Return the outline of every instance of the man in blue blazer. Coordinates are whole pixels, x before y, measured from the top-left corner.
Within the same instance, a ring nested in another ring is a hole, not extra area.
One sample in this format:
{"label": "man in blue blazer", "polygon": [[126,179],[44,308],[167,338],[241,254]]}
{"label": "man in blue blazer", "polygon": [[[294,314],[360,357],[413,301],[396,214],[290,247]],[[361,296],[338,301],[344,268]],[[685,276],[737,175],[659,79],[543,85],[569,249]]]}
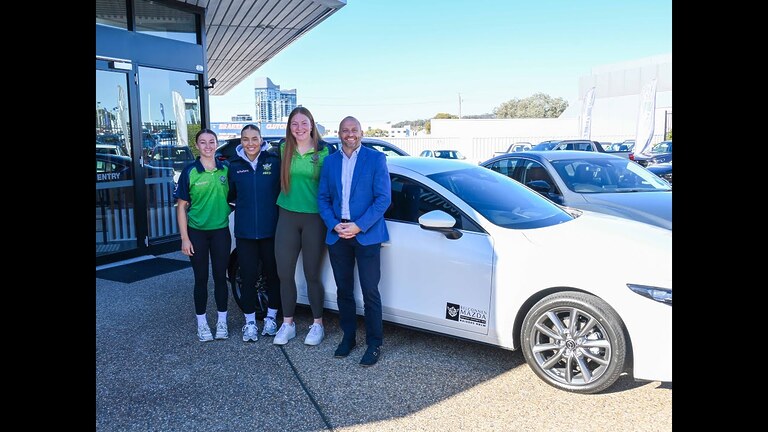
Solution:
{"label": "man in blue blazer", "polygon": [[363,133],[360,123],[355,117],[347,116],[341,122],[339,128],[341,150],[326,157],[321,172],[318,193],[319,213],[328,229],[326,239],[337,289],[337,301],[343,338],[335,352],[335,358],[347,357],[356,344],[356,305],[353,293],[354,287],[354,267],[357,260],[358,272],[364,303],[367,349],[360,362],[364,366],[371,366],[380,359],[383,339],[382,304],[378,286],[380,279],[380,255],[381,243],[387,241],[389,237],[384,218],[384,214],[391,202],[391,186],[385,153],[361,146]]}

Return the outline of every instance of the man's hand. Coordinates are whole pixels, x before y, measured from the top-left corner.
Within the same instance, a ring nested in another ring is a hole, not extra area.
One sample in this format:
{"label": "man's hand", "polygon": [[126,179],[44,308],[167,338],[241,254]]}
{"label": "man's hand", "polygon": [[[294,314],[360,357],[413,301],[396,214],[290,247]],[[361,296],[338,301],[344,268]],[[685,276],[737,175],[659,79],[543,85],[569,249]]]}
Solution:
{"label": "man's hand", "polygon": [[345,223],[340,223],[335,226],[334,229],[338,234],[340,238],[350,239],[356,236],[361,230],[354,222],[349,222]]}

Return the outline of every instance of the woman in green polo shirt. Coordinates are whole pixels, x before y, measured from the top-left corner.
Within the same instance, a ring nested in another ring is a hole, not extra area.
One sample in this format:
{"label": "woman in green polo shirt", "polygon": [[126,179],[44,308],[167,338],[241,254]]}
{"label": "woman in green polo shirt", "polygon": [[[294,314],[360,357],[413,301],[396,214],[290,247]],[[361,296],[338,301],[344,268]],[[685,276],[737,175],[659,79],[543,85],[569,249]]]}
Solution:
{"label": "woman in green polo shirt", "polygon": [[210,341],[214,339],[206,319],[206,310],[208,295],[209,260],[211,264],[214,284],[214,295],[218,313],[215,339],[228,339],[227,313],[228,297],[226,273],[231,245],[231,235],[229,229],[229,215],[231,211],[227,198],[229,190],[228,175],[228,167],[214,157],[218,141],[215,133],[209,129],[203,129],[197,133],[195,140],[201,156],[185,167],[180,174],[174,196],[177,200],[177,218],[181,239],[181,250],[183,254],[189,256],[194,276],[194,299],[198,328],[198,337],[201,342]]}
{"label": "woman in green polo shirt", "polygon": [[330,153],[327,144],[321,140],[312,114],[305,107],[297,107],[289,115],[285,143],[280,147],[281,161],[281,191],[278,197],[279,214],[275,237],[275,250],[278,273],[281,283],[283,322],[274,339],[273,344],[283,345],[296,336],[296,330],[293,318],[297,300],[297,288],[295,282],[295,273],[299,252],[303,257],[303,268],[307,286],[307,292],[314,320],[304,341],[308,345],[318,345],[324,337],[323,316],[324,290],[321,279],[321,268],[323,256],[326,250],[325,239],[326,228],[319,214],[317,198],[320,171],[325,157]]}

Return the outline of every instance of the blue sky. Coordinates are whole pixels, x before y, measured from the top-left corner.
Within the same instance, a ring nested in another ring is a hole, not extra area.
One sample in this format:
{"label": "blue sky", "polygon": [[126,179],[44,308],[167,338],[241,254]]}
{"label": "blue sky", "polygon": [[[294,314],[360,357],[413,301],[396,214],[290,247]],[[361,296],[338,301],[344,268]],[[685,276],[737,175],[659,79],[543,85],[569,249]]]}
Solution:
{"label": "blue sky", "polygon": [[296,89],[298,102],[311,110],[317,122],[329,126],[336,125],[345,115],[353,115],[365,123],[427,119],[440,112],[459,115],[459,93],[461,93],[461,115],[490,113],[497,106],[513,98],[525,98],[539,92],[565,99],[573,106],[578,100],[578,78],[589,73],[593,67],[643,58],[672,52],[672,0],[434,0],[348,0],[347,5],[279,53],[225,96],[211,96],[211,121],[229,121],[234,114],[254,112],[253,82],[255,77],[266,76],[283,89]]}

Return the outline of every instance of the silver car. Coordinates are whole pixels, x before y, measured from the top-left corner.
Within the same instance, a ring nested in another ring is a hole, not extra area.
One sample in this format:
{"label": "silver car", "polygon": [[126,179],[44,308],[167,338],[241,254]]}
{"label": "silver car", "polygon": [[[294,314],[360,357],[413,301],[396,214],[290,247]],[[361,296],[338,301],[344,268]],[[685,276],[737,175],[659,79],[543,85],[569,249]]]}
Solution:
{"label": "silver car", "polygon": [[482,166],[503,174],[535,190],[551,200],[565,206],[617,216],[642,222],[672,230],[672,189],[670,184],[637,163],[621,157],[602,153],[564,150],[555,152],[549,151],[520,152],[496,157],[484,162]]}

